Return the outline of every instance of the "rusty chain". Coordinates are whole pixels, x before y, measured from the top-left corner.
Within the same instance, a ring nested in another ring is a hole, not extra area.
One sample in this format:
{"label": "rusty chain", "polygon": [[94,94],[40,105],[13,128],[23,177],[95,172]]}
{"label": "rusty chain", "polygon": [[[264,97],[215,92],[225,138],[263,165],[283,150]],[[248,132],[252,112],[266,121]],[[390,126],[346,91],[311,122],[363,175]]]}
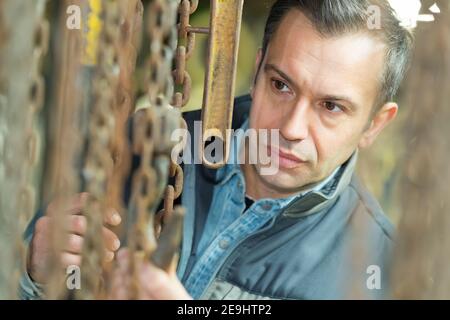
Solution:
{"label": "rusty chain", "polygon": [[188,102],[190,98],[191,84],[191,78],[186,69],[187,62],[192,55],[195,45],[195,33],[189,31],[190,26],[190,15],[194,14],[198,7],[198,0],[181,0],[179,7],[178,41],[178,46],[176,50],[176,68],[173,73],[175,84],[182,87],[181,92],[176,92],[172,101],[173,105],[179,108],[184,107]]}
{"label": "rusty chain", "polygon": [[99,40],[98,58],[92,83],[93,89],[87,140],[88,147],[83,168],[83,176],[85,183],[85,189],[89,194],[89,199],[84,211],[88,222],[83,244],[82,263],[82,275],[81,290],[77,294],[77,298],[91,299],[100,297],[102,288],[102,262],[104,258],[104,248],[102,232],[104,216],[108,207],[107,198],[107,187],[113,173],[113,149],[116,126],[115,110],[116,104],[116,90],[118,85],[120,70],[118,57],[119,31],[120,18],[118,0],[103,0],[102,5],[103,24]]}
{"label": "rusty chain", "polygon": [[[25,248],[23,244],[22,232],[27,224],[34,210],[35,190],[32,181],[32,174],[39,156],[38,147],[39,138],[35,128],[37,116],[44,103],[44,82],[41,72],[41,65],[48,48],[49,25],[44,15],[47,0],[41,0],[25,8],[25,1],[2,1],[0,35],[2,43],[0,79],[0,183],[2,189],[0,200],[0,218],[2,222],[2,228],[11,228],[7,231],[0,230],[1,235],[11,235],[10,241],[15,245],[11,257],[2,256],[10,251],[3,247],[0,257],[1,262],[6,263],[17,268],[10,270],[6,264],[1,266],[0,285],[6,285],[10,287],[12,296],[16,295],[16,285],[19,277],[25,268]],[[27,35],[19,34],[22,29],[28,30]],[[5,197],[17,196],[14,201]],[[8,12],[8,16],[3,16],[4,12]]]}
{"label": "rusty chain", "polygon": [[168,172],[170,151],[171,147],[170,138],[171,129],[175,129],[178,125],[172,120],[178,118],[169,105],[168,100],[173,90],[173,85],[170,75],[171,65],[176,42],[176,30],[174,29],[176,20],[176,1],[166,1],[154,0],[149,3],[146,28],[150,43],[150,55],[147,62],[148,77],[146,81],[148,85],[148,98],[150,102],[150,107],[139,111],[134,117],[132,147],[134,153],[140,155],[141,161],[140,165],[132,177],[132,194],[129,205],[128,237],[129,247],[131,252],[135,258],[131,260],[131,271],[133,279],[131,292],[129,298],[133,299],[138,296],[137,269],[137,263],[143,253],[146,260],[156,250],[157,244],[156,237],[154,233],[154,214],[157,204],[163,193],[166,184]]}
{"label": "rusty chain", "polygon": [[[187,62],[192,55],[195,45],[195,33],[189,31],[190,26],[190,16],[195,13],[198,7],[198,0],[181,0],[178,7],[179,21],[177,26],[178,34],[178,44],[176,49],[175,64],[175,69],[172,73],[174,84],[182,88],[181,92],[174,91],[172,101],[172,105],[180,110],[183,107],[189,102],[191,91],[191,78],[186,68]],[[167,185],[164,196],[164,209],[157,213],[156,220],[157,227],[158,229],[165,219],[170,219],[173,212],[173,203],[181,194],[183,186],[183,173],[181,167],[177,163],[171,162],[170,169],[170,177],[175,179],[174,185]],[[188,129],[184,119],[181,119],[181,128]]]}
{"label": "rusty chain", "polygon": [[[191,93],[191,78],[186,68],[187,62],[192,55],[195,45],[195,33],[189,31],[190,26],[190,16],[195,13],[198,7],[198,0],[181,0],[178,8],[179,18],[179,22],[177,26],[178,32],[178,44],[176,49],[175,64],[176,68],[172,73],[175,85],[182,87],[182,91],[174,93],[172,101],[173,106],[180,109],[186,105],[189,101]],[[174,186],[170,185],[166,188],[165,192],[164,215],[168,218],[172,215],[173,203],[181,194],[183,186],[183,173],[181,167],[172,161],[170,169],[170,176],[175,178]],[[188,129],[184,119],[182,119],[182,128]],[[162,212],[157,216],[162,217]]]}
{"label": "rusty chain", "polygon": [[[176,143],[170,139],[173,130],[187,127],[182,118],[180,108],[187,103],[190,93],[190,77],[185,69],[186,61],[191,54],[194,46],[194,36],[185,32],[189,22],[189,15],[193,13],[198,5],[198,1],[183,1],[175,0],[169,1],[155,0],[150,2],[148,9],[147,30],[150,43],[150,55],[147,62],[149,73],[147,78],[150,107],[137,112],[134,119],[133,152],[140,155],[141,163],[133,177],[132,184],[133,191],[129,207],[130,218],[129,245],[136,259],[131,266],[134,282],[134,286],[130,298],[135,298],[137,294],[136,262],[142,258],[142,251],[145,259],[151,258],[156,265],[167,270],[175,260],[181,238],[181,230],[183,211],[180,207],[174,208],[174,200],[180,196],[183,185],[183,173],[181,167],[171,160],[171,152]],[[155,215],[159,200],[164,197],[164,208]],[[174,92],[174,83],[183,86],[183,93]],[[163,223],[165,227],[158,242],[158,229]],[[175,71],[171,71],[174,58],[177,67]],[[168,184],[169,177],[174,178],[174,185]],[[181,23],[177,26],[177,13],[179,13]],[[187,51],[185,45],[179,45],[184,41],[189,43]]]}
{"label": "rusty chain", "polygon": [[[35,127],[36,119],[44,104],[45,86],[45,82],[41,72],[43,60],[48,51],[49,43],[49,34],[50,30],[49,23],[45,17],[45,12],[46,0],[41,2],[41,8],[38,8],[37,14],[38,14],[34,31],[34,48],[32,58],[31,79],[29,95],[29,107],[25,125],[26,135],[25,139],[28,157],[28,164],[25,170],[25,177],[29,180],[23,186],[19,197],[22,210],[19,210],[19,224],[25,229],[35,210],[35,201],[36,191],[32,184],[31,179],[32,172],[39,158],[39,147],[38,145],[39,137]],[[22,248],[22,257],[25,257],[22,235],[20,233],[17,240],[19,248]]]}
{"label": "rusty chain", "polygon": [[[133,151],[141,155],[141,166],[133,177],[131,202],[128,209],[134,218],[131,222],[130,247],[136,251],[142,251],[159,266],[166,269],[176,255],[180,240],[183,209],[174,208],[174,200],[180,196],[183,185],[183,173],[181,167],[171,161],[171,152],[176,143],[170,139],[174,129],[187,128],[179,109],[188,102],[190,94],[190,77],[184,67],[194,48],[194,33],[189,31],[189,16],[197,9],[198,1],[155,0],[150,2],[147,30],[150,40],[148,92],[151,107],[135,117],[135,129],[133,133]],[[100,235],[103,222],[103,214],[107,207],[108,189],[116,160],[121,157],[117,153],[117,105],[130,104],[130,95],[117,89],[121,70],[117,49],[120,33],[119,6],[117,0],[102,0],[104,23],[99,41],[98,60],[92,81],[92,101],[86,138],[87,146],[82,171],[86,191],[91,195],[84,211],[88,221],[88,230],[84,239],[82,259],[82,290],[76,293],[77,298],[98,298],[101,289],[103,245]],[[42,106],[44,97],[44,82],[39,72],[42,57],[48,49],[49,26],[43,17],[43,9],[36,29],[31,72],[29,108],[24,125],[27,156],[27,169],[21,172],[26,176],[37,157],[37,137],[33,129],[33,119]],[[20,186],[20,203],[22,212],[29,214],[22,220],[25,224],[34,209],[32,188],[26,183]],[[155,225],[163,221],[167,224],[158,241],[154,231]],[[159,201],[164,196],[164,209],[155,216]],[[4,109],[8,101],[1,95],[0,107]],[[174,82],[172,78],[183,90],[174,94]],[[177,31],[177,13],[181,15]],[[168,184],[169,177],[174,179],[173,185]],[[176,69],[171,71],[175,57]]]}
{"label": "rusty chain", "polygon": [[126,210],[123,200],[123,196],[125,181],[129,173],[131,162],[127,131],[127,122],[131,114],[132,106],[134,98],[133,91],[133,76],[135,69],[142,31],[143,15],[143,6],[141,0],[119,1],[121,14],[119,48],[118,54],[120,69],[120,76],[116,98],[117,102],[116,114],[117,124],[116,136],[113,148],[114,174],[109,184],[108,193],[111,200],[111,205],[123,214]]}
{"label": "rusty chain", "polygon": [[[41,64],[48,50],[49,36],[49,23],[45,18],[44,13],[46,1],[44,1],[39,11],[34,31],[34,41],[35,39],[32,61],[31,78],[30,89],[28,97],[29,101],[29,108],[25,123],[26,135],[25,139],[26,143],[28,164],[25,170],[25,175],[29,181],[23,186],[19,197],[22,208],[19,212],[20,224],[24,227],[28,222],[35,209],[35,190],[31,183],[31,173],[38,160],[38,142],[39,138],[35,128],[35,122],[38,114],[42,108],[44,103],[45,82],[41,72]],[[22,237],[19,237],[18,241],[22,242]]]}

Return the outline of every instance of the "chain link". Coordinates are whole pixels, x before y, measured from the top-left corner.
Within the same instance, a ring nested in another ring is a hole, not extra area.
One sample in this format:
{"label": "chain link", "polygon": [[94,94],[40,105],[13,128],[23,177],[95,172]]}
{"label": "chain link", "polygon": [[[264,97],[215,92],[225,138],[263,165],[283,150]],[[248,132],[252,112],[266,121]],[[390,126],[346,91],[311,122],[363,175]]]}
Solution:
{"label": "chain link", "polygon": [[[171,161],[171,152],[176,143],[170,139],[172,133],[175,129],[188,127],[181,116],[181,107],[188,102],[190,94],[190,77],[185,68],[185,64],[188,57],[184,46],[176,48],[182,39],[189,39],[189,54],[193,51],[194,39],[193,33],[184,35],[180,31],[189,24],[189,14],[193,13],[198,5],[198,1],[185,1],[173,0],[169,1],[159,0],[152,0],[148,7],[148,19],[147,30],[150,42],[150,55],[147,61],[147,67],[149,71],[147,78],[150,107],[137,112],[134,119],[133,146],[133,153],[140,155],[141,160],[140,165],[133,177],[132,184],[133,191],[129,209],[132,228],[128,231],[130,238],[130,247],[136,257],[131,266],[133,278],[137,280],[136,263],[143,256],[136,253],[143,251],[146,259],[151,256],[154,263],[163,268],[167,268],[169,263],[171,263],[177,249],[173,244],[179,242],[183,211],[177,207],[174,212],[174,200],[180,196],[183,185],[183,173],[180,166]],[[164,221],[168,223],[165,236],[158,243],[156,231]],[[174,77],[176,83],[183,85],[184,94],[174,93]],[[155,215],[155,211],[159,201],[164,196],[164,208]],[[138,287],[136,281],[130,298],[136,298]],[[180,13],[180,20],[186,21],[177,27],[177,13]],[[169,177],[174,179],[174,185],[167,184]],[[174,60],[177,67],[175,71],[171,71]],[[175,108],[169,104],[171,99]]]}
{"label": "chain link", "polygon": [[99,40],[97,64],[92,82],[93,90],[92,95],[93,99],[90,114],[87,142],[88,146],[83,171],[83,176],[86,186],[86,190],[89,194],[89,199],[85,209],[85,215],[87,219],[87,231],[84,238],[82,257],[82,276],[81,289],[77,294],[77,298],[91,299],[100,297],[102,286],[102,262],[104,258],[104,247],[102,234],[104,216],[108,207],[107,198],[107,187],[113,173],[114,164],[113,159],[113,146],[116,135],[116,126],[115,109],[117,104],[116,97],[120,72],[118,53],[120,22],[119,5],[117,0],[102,0],[103,25]]}
{"label": "chain link", "polygon": [[194,14],[198,7],[198,0],[181,0],[179,7],[179,12],[178,37],[179,37],[178,42],[179,44],[176,50],[176,68],[173,73],[176,85],[182,88],[181,92],[176,92],[172,100],[173,105],[179,108],[184,107],[189,101],[191,93],[191,78],[186,69],[186,65],[188,60],[192,55],[195,45],[195,33],[188,30],[190,26],[190,15]]}
{"label": "chain link", "polygon": [[[47,0],[36,1],[29,7],[27,1],[15,1],[2,1],[0,13],[0,32],[2,51],[0,55],[0,63],[3,67],[0,71],[0,185],[1,189],[0,202],[0,211],[2,244],[14,242],[12,256],[6,256],[10,250],[6,248],[1,248],[0,262],[2,262],[0,278],[0,286],[4,287],[6,282],[10,282],[11,297],[3,296],[3,291],[0,296],[7,298],[15,297],[16,293],[15,287],[21,274],[25,268],[25,250],[22,231],[26,226],[35,208],[35,195],[36,191],[32,181],[32,174],[38,159],[38,146],[39,138],[35,128],[37,116],[43,105],[45,87],[43,78],[41,74],[41,65],[48,48],[49,25],[44,15]],[[27,35],[19,34],[18,30],[28,30]],[[17,268],[8,271],[8,264]],[[3,238],[4,235],[13,237],[7,240]],[[9,198],[15,196],[14,201]]]}
{"label": "chain link", "polygon": [[170,162],[170,154],[173,144],[170,139],[171,131],[179,127],[180,119],[180,114],[168,104],[173,91],[173,83],[171,77],[171,68],[173,56],[177,41],[176,36],[176,21],[177,1],[153,0],[148,4],[147,28],[150,44],[150,55],[146,64],[149,71],[146,80],[148,84],[148,97],[151,107],[138,111],[134,117],[133,130],[133,152],[141,157],[140,166],[132,177],[132,195],[129,206],[129,213],[130,217],[128,234],[130,250],[135,257],[131,262],[131,270],[132,276],[135,280],[132,284],[130,298],[136,298],[138,293],[137,274],[136,266],[140,255],[139,252],[143,252],[147,260],[156,249],[157,244],[154,229],[154,214],[159,200],[163,195],[167,180]]}
{"label": "chain link", "polygon": [[[182,86],[182,92],[174,92],[172,99],[172,103],[176,108],[180,109],[188,103],[191,92],[191,78],[186,69],[187,60],[191,57],[195,44],[195,33],[187,31],[190,26],[190,15],[194,14],[198,7],[198,0],[180,0],[178,8],[179,18],[179,22],[177,26],[178,40],[178,44],[176,49],[175,62],[175,69],[172,73],[174,84]],[[175,184],[166,186],[165,195],[164,209],[157,214],[162,223],[162,217],[170,218],[173,210],[173,203],[181,194],[183,186],[183,172],[181,168],[178,164],[171,162],[170,169],[170,177],[175,179]],[[181,117],[181,128],[188,129],[185,121]]]}
{"label": "chain link", "polygon": [[[182,86],[182,92],[174,92],[172,103],[176,108],[180,109],[188,103],[191,93],[191,78],[186,69],[187,61],[191,56],[195,46],[195,33],[187,31],[190,26],[190,16],[195,13],[198,7],[198,0],[180,0],[178,8],[179,18],[179,22],[177,26],[178,36],[178,44],[176,49],[175,64],[175,69],[172,73],[173,79],[176,85]],[[164,218],[168,220],[171,218],[173,211],[173,203],[181,194],[183,186],[183,172],[181,168],[177,163],[171,162],[170,169],[170,177],[175,179],[174,186],[170,185],[166,186],[165,194],[164,209],[159,212],[157,216],[158,227],[163,224]],[[181,117],[181,128],[187,130],[187,125]]]}

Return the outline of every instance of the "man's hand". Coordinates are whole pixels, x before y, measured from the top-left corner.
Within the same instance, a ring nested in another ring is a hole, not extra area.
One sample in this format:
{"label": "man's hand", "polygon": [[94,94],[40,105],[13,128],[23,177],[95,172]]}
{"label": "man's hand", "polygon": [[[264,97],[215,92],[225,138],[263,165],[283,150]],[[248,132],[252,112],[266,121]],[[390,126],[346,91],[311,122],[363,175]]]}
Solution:
{"label": "man's hand", "polygon": [[[136,266],[137,272],[136,286],[137,288],[137,299],[144,300],[188,300],[192,299],[176,276],[175,269],[175,265],[167,272],[158,268],[148,261],[138,261]],[[133,281],[130,269],[130,260],[132,257],[127,249],[121,249],[117,255],[117,266],[113,274],[111,296],[112,299],[117,299],[124,300],[130,298]]]}
{"label": "man's hand", "polygon": [[[68,201],[64,201],[62,206],[58,205],[58,200],[51,203],[48,207],[45,215],[37,220],[34,233],[29,248],[27,260],[27,269],[28,273],[33,280],[42,284],[46,284],[53,251],[51,235],[52,225],[55,220],[55,216],[57,208],[63,208],[64,214],[62,226],[65,226],[65,245],[61,252],[57,253],[61,263],[62,267],[66,268],[71,265],[81,266],[81,255],[83,243],[83,237],[87,229],[87,220],[82,211],[89,197],[88,193],[82,193],[75,196]],[[114,260],[114,252],[118,250],[120,246],[120,242],[118,238],[109,228],[119,225],[121,221],[120,215],[112,208],[107,211],[102,234],[104,239],[105,247],[105,262]]]}

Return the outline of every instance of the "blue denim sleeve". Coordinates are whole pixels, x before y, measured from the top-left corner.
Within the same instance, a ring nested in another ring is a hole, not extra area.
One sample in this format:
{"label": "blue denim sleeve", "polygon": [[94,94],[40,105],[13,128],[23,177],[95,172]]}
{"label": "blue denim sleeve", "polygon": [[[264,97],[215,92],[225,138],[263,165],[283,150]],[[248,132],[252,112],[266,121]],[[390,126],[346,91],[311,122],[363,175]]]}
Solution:
{"label": "blue denim sleeve", "polygon": [[[22,275],[19,282],[18,295],[19,299],[24,300],[33,300],[42,299],[44,295],[43,288],[41,284],[34,282],[30,277],[26,270]],[[44,210],[40,209],[34,216],[29,223],[23,235],[25,246],[28,248],[34,232],[36,221],[44,215]]]}

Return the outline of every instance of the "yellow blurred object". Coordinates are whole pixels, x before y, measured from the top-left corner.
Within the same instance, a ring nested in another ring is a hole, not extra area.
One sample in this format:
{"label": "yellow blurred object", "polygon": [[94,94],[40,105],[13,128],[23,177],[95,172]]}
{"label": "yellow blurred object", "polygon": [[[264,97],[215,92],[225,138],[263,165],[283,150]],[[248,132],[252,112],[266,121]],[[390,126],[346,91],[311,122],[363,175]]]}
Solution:
{"label": "yellow blurred object", "polygon": [[96,65],[97,61],[97,57],[98,43],[99,38],[102,27],[102,21],[100,16],[102,11],[102,4],[101,0],[89,0],[89,13],[86,24],[87,28],[84,32],[84,38],[85,48],[82,59],[82,64],[90,66]]}

